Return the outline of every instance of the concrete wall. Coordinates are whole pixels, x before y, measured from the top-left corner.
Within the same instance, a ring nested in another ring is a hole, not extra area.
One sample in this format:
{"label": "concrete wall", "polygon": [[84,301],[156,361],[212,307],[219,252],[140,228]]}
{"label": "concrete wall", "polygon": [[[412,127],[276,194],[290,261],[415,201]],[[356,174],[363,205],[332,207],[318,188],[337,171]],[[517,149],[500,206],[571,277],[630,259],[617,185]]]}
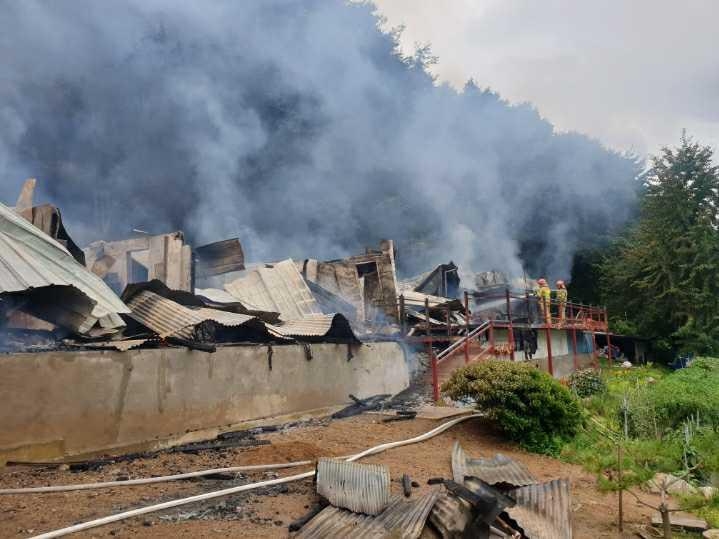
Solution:
{"label": "concrete wall", "polygon": [[[553,356],[552,361],[553,371],[554,378],[562,378],[567,377],[574,372],[574,360],[572,354],[557,356]],[[577,354],[577,361],[579,369],[589,368],[593,366],[593,359],[591,354]],[[548,357],[538,358],[535,357],[534,360],[538,367],[548,373]]]}
{"label": "concrete wall", "polygon": [[223,347],[213,354],[183,349],[136,350],[127,352],[99,351],[16,354],[0,356],[0,396],[0,462],[11,459],[46,459],[140,445],[212,427],[223,427],[253,419],[308,410],[346,403],[350,393],[363,397],[381,393],[397,393],[409,385],[409,371],[403,350],[398,343],[382,342],[352,347],[353,358],[348,361],[348,344],[311,344],[313,358],[307,361],[304,348],[298,344],[272,347],[272,371],[269,367],[268,346],[243,346]]}

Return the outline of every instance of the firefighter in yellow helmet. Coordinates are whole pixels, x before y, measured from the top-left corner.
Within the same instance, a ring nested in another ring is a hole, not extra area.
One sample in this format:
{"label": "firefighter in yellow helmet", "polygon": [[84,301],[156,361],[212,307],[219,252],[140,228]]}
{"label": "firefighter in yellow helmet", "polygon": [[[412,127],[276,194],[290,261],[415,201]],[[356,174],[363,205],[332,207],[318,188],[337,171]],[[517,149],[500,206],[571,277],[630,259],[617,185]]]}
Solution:
{"label": "firefighter in yellow helmet", "polygon": [[560,323],[564,324],[566,313],[566,307],[568,296],[568,292],[565,284],[563,280],[558,280],[556,283],[557,290],[556,291],[556,297],[558,305],[558,311]]}
{"label": "firefighter in yellow helmet", "polygon": [[545,324],[550,325],[551,323],[551,291],[545,278],[541,278],[536,281],[539,286],[537,293],[540,309],[544,318]]}

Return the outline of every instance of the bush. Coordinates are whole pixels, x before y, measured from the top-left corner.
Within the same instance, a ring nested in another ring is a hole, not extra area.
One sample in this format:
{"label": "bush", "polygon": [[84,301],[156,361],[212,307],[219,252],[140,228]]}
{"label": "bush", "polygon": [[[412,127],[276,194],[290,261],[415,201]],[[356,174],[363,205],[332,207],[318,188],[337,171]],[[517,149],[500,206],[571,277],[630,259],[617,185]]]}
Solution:
{"label": "bush", "polygon": [[641,386],[629,394],[628,416],[630,431],[635,436],[664,436],[679,428],[683,422],[691,418],[698,419],[700,424],[719,429],[719,359],[709,358],[698,358],[687,368],[678,370],[650,385]]}
{"label": "bush", "polygon": [[598,372],[591,369],[586,369],[582,370],[576,371],[569,377],[569,387],[581,398],[588,397],[606,391],[606,385]]}
{"label": "bush", "polygon": [[504,361],[487,361],[470,365],[454,372],[452,376],[443,386],[443,391],[455,400],[473,399],[479,409],[487,414],[507,436],[528,450],[554,455],[558,454],[563,444],[574,436],[582,421],[582,416],[578,402],[568,389],[547,374],[527,364]]}

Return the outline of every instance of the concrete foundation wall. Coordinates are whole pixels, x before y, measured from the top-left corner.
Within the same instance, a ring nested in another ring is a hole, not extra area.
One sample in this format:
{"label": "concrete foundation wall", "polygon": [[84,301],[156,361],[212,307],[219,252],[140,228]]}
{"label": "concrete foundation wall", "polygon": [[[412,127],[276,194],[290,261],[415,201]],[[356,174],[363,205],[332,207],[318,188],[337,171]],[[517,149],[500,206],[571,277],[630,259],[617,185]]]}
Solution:
{"label": "concrete foundation wall", "polygon": [[[572,354],[557,356],[553,356],[552,361],[553,371],[554,378],[566,378],[574,372],[574,360]],[[583,369],[592,367],[592,354],[577,354],[577,361],[579,369]],[[534,360],[538,367],[548,373],[548,361],[547,357],[541,358],[536,358],[535,356]]]}
{"label": "concrete foundation wall", "polygon": [[267,346],[244,346],[222,347],[212,354],[184,349],[139,350],[126,352],[101,351],[32,353],[0,356],[0,396],[0,465],[8,459],[44,459],[88,453],[170,439],[193,431],[236,424],[253,419],[297,412],[346,403],[350,393],[363,397],[381,393],[395,394],[409,385],[409,371],[403,350],[398,343],[382,342],[352,347],[352,358],[348,361],[348,344],[311,344],[312,360],[307,360],[304,347],[297,345],[272,347],[271,370]]}

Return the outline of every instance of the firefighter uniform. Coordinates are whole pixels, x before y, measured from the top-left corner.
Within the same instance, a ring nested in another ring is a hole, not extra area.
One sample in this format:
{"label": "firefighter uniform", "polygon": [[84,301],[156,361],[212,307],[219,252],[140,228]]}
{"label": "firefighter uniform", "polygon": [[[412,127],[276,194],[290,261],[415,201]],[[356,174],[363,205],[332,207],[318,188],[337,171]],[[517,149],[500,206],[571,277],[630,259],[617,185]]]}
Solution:
{"label": "firefighter uniform", "polygon": [[551,323],[551,290],[548,285],[545,279],[539,279],[538,283],[540,287],[537,293],[538,298],[541,311],[544,318],[545,324],[550,325]]}
{"label": "firefighter uniform", "polygon": [[558,305],[558,311],[560,322],[563,323],[565,319],[566,315],[566,306],[568,298],[568,292],[564,282],[560,280],[556,282],[557,286],[556,297]]}

